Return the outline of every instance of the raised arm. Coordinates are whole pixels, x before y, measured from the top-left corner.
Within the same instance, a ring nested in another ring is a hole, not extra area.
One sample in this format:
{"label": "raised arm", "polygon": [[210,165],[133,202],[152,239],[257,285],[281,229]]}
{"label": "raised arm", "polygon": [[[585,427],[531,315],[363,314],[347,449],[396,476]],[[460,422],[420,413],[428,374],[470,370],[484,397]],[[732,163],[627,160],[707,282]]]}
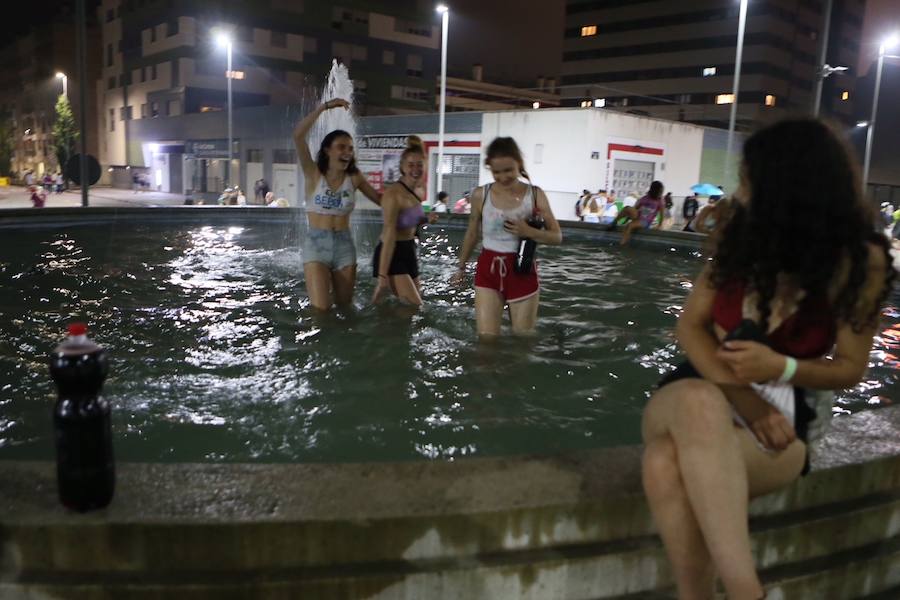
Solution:
{"label": "raised arm", "polygon": [[324,112],[329,109],[340,107],[348,109],[350,105],[346,100],[340,99],[332,99],[320,105],[300,121],[295,127],[293,134],[295,144],[298,154],[298,158],[304,175],[308,177],[316,172],[316,163],[310,151],[306,138],[317,118]]}

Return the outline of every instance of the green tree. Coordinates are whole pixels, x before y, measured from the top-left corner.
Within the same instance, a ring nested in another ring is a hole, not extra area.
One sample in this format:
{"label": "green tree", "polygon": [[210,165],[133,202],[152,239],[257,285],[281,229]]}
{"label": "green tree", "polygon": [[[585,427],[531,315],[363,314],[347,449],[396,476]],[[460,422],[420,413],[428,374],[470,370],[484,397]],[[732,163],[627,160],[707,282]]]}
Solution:
{"label": "green tree", "polygon": [[76,154],[76,144],[79,134],[68,98],[64,95],[59,95],[56,105],[56,118],[52,130],[54,152],[59,165],[60,171],[64,170],[69,158]]}
{"label": "green tree", "polygon": [[14,136],[14,129],[12,120],[9,114],[0,115],[0,176],[10,176],[12,169],[12,161],[15,149]]}

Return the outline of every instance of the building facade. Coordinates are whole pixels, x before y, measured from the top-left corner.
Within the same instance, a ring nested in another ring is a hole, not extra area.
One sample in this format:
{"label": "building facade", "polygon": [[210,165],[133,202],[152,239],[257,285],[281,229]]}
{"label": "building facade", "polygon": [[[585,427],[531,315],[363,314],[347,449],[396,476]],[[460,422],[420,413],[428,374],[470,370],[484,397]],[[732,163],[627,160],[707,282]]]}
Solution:
{"label": "building facade", "polygon": [[[713,126],[727,126],[731,109],[740,2],[736,0],[694,0],[685,3],[666,0],[567,0],[561,88],[564,105],[600,107]],[[738,102],[738,127],[746,128],[788,113],[810,113],[815,91],[820,40],[823,24],[824,0],[754,0],[749,3]],[[826,62],[833,66],[856,66],[866,0],[835,0]],[[852,119],[856,75],[852,70],[826,78],[823,96],[823,113],[848,122]]]}
{"label": "building facade", "polygon": [[[427,112],[434,103],[434,85],[439,69],[440,28],[432,4],[420,0],[371,1],[347,0],[338,5],[310,0],[274,0],[262,3],[227,0],[103,0],[97,11],[102,30],[102,73],[97,83],[98,104],[97,109],[101,164],[116,171],[132,165],[144,165],[141,141],[130,134],[131,124],[144,119],[226,111],[226,52],[214,43],[216,32],[227,31],[233,40],[232,85],[232,109],[269,105],[312,105],[335,59],[348,66],[353,76],[355,104],[362,114]],[[235,155],[247,162],[246,148],[235,147]]]}
{"label": "building facade", "polygon": [[[11,167],[14,177],[21,180],[28,170],[39,176],[61,170],[65,165],[59,165],[54,151],[52,130],[56,117],[55,105],[60,94],[67,93],[77,125],[80,107],[80,90],[76,59],[76,35],[73,26],[52,21],[19,37],[10,39],[0,51],[0,61],[5,67],[0,74],[0,118],[6,119],[11,126],[14,142],[14,151]],[[87,91],[87,153],[97,157],[98,141],[94,134],[96,130],[94,86],[89,85]],[[99,56],[99,44],[96,25],[88,23],[88,82],[96,79]],[[65,79],[57,77],[57,73],[65,75]]]}

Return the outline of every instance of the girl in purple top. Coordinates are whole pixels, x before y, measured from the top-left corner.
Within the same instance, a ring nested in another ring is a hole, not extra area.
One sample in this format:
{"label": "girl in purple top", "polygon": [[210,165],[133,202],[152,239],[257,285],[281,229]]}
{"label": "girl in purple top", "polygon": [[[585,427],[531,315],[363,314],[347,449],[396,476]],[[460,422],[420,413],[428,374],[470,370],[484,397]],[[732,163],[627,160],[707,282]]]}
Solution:
{"label": "girl in purple top", "polygon": [[[664,206],[663,200],[664,186],[661,181],[653,181],[650,186],[648,193],[643,197],[632,207],[623,207],[609,227],[610,231],[614,230],[619,219],[623,217],[630,219],[625,226],[620,244],[625,246],[630,240],[631,236],[635,230],[651,228],[658,215],[662,213]],[[661,227],[662,218],[656,225],[657,230]]]}
{"label": "girl in purple top", "polygon": [[383,220],[383,231],[373,257],[373,277],[377,277],[377,283],[373,296],[373,303],[378,303],[383,297],[392,292],[406,303],[417,306],[422,304],[415,236],[417,226],[427,221],[422,205],[422,198],[414,191],[421,185],[424,174],[425,156],[421,141],[417,138],[408,140],[408,144],[401,156],[400,165],[401,176],[397,182],[386,190],[382,198]]}

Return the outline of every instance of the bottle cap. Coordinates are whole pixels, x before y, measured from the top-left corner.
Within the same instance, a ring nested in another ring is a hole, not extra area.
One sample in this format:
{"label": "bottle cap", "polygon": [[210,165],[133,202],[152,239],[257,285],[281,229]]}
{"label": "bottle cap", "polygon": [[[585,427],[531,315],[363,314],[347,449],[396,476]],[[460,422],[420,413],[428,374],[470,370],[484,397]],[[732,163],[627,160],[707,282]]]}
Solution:
{"label": "bottle cap", "polygon": [[71,323],[68,327],[68,332],[70,336],[74,336],[85,335],[87,331],[87,326],[83,323]]}

